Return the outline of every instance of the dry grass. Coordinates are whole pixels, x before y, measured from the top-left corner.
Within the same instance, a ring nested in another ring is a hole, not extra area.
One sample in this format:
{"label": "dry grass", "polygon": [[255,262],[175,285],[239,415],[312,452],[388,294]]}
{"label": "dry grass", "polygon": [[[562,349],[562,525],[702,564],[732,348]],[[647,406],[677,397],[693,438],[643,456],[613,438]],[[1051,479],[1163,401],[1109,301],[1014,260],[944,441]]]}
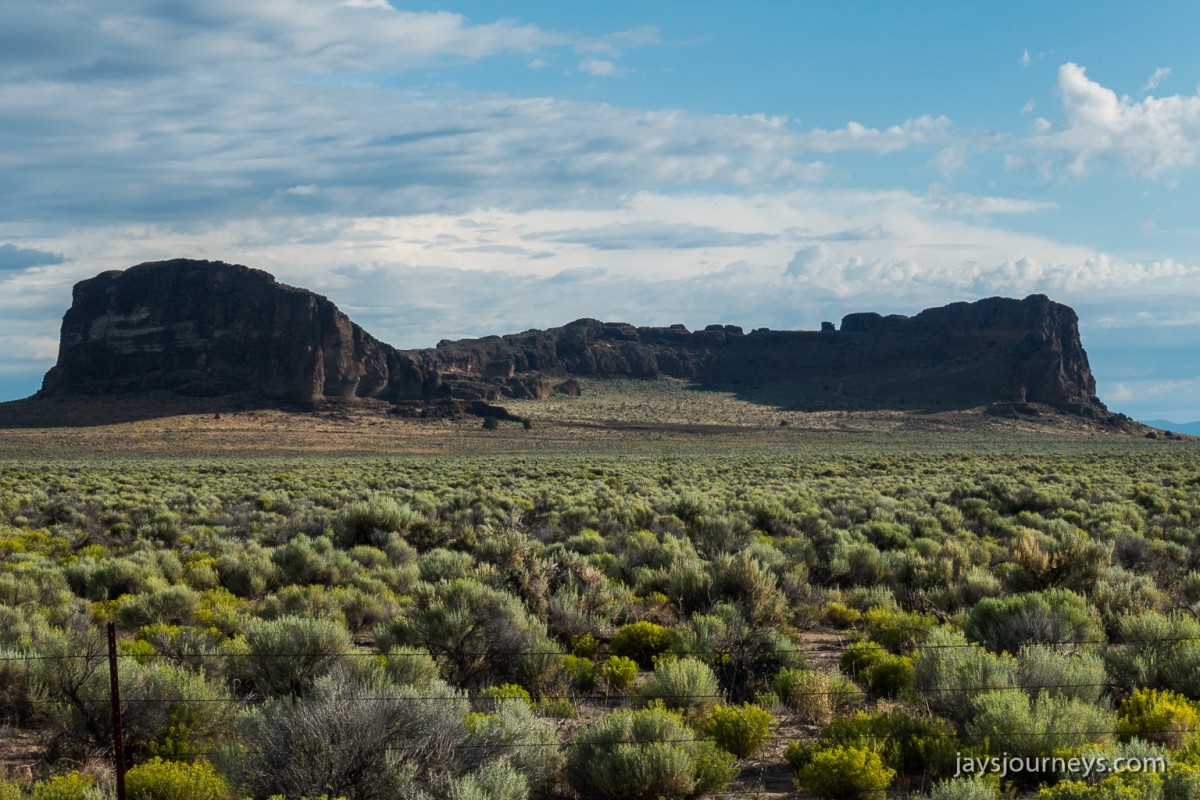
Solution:
{"label": "dry grass", "polygon": [[[775,450],[815,447],[879,447],[925,450],[931,447],[1001,444],[1034,436],[1042,447],[1049,438],[1067,446],[1098,437],[1136,442],[1136,437],[1114,433],[1093,423],[1052,413],[1028,420],[1008,420],[986,416],[979,410],[922,413],[891,411],[788,411],[739,399],[730,393],[698,390],[680,380],[583,379],[583,396],[503,402],[510,411],[534,421],[529,431],[516,423],[502,423],[498,430],[484,431],[479,418],[415,420],[391,415],[386,402],[369,401],[332,405],[319,412],[261,409],[190,412],[187,400],[176,400],[164,416],[90,425],[89,421],[138,416],[123,398],[71,402],[62,406],[62,427],[7,427],[0,432],[0,457],[98,455],[122,453],[169,456],[246,455],[316,456],[338,454],[566,453],[628,451],[651,453],[699,447],[705,450],[764,448]],[[1159,442],[1147,446],[1186,446],[1179,442]]]}

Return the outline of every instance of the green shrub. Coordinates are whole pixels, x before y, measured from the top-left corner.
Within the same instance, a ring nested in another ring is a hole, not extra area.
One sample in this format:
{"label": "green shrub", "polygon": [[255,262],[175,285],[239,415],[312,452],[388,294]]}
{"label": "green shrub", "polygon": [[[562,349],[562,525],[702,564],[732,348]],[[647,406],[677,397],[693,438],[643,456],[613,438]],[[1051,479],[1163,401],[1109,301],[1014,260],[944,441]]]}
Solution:
{"label": "green shrub", "polygon": [[837,717],[819,734],[820,747],[840,746],[865,748],[879,754],[889,768],[905,774],[947,777],[955,773],[956,755],[959,744],[952,725],[936,717],[916,716],[899,709],[888,712],[869,712],[861,711],[851,715]]}
{"label": "green shrub", "polygon": [[557,719],[574,719],[576,715],[575,704],[568,698],[561,697],[557,698],[543,698],[537,702],[535,707],[538,714]]}
{"label": "green shrub", "polygon": [[[1110,766],[1118,759],[1122,759],[1126,765],[1140,761],[1145,772],[1158,772],[1161,765],[1164,769],[1171,762],[1183,762],[1178,755],[1169,753],[1163,746],[1139,739],[1132,739],[1111,744],[1088,745],[1068,751],[1070,755],[1077,756],[1081,759],[1091,759],[1092,763],[1103,757]],[[1057,777],[1062,780],[1089,780],[1094,782],[1099,776],[1096,771],[1086,776],[1081,761],[1076,770],[1063,769],[1059,771]]]}
{"label": "green shrub", "polygon": [[743,701],[768,688],[770,678],[783,667],[796,666],[798,661],[795,644],[776,629],[769,626],[751,624],[736,605],[722,603],[715,606],[709,614],[694,614],[681,638],[681,649],[698,654],[713,670],[723,691],[733,700]]}
{"label": "green shrub", "polygon": [[447,800],[527,800],[529,796],[529,781],[506,760],[497,760],[484,765],[475,772],[458,778],[447,778],[442,782],[438,796]]}
{"label": "green shrub", "polygon": [[879,643],[889,650],[897,653],[910,649],[916,644],[924,642],[929,632],[937,626],[937,619],[931,614],[901,611],[897,609],[881,607],[867,609],[862,615],[871,639]]}
{"label": "green shrub", "polygon": [[388,542],[391,534],[403,534],[416,524],[423,520],[420,514],[409,507],[398,503],[392,498],[379,496],[354,503],[345,510],[338,519],[338,526],[342,545],[346,547],[363,544],[381,547]]}
{"label": "green shrub", "polygon": [[610,643],[610,648],[613,654],[627,657],[635,660],[642,669],[651,669],[657,657],[672,648],[675,642],[675,636],[668,628],[648,621],[639,621],[619,628]]}
{"label": "green shrub", "polygon": [[479,687],[499,681],[517,683],[537,691],[557,676],[558,646],[548,638],[545,625],[528,611],[519,598],[510,593],[468,578],[440,582],[417,594],[417,608],[376,629],[375,634],[380,646],[414,646],[426,649],[437,659],[443,674],[454,684],[468,688]]}
{"label": "green shrub", "polygon": [[1171,748],[1179,748],[1188,734],[1200,728],[1200,716],[1195,705],[1185,697],[1169,690],[1138,689],[1118,707],[1118,732],[1125,739],[1135,737],[1164,745]]}
{"label": "green shrub", "polygon": [[30,800],[87,800],[95,782],[92,776],[83,774],[77,771],[73,771],[65,775],[56,776],[34,784],[30,796]]}
{"label": "green shrub", "polygon": [[682,659],[660,659],[656,665],[652,676],[638,692],[639,697],[645,702],[661,701],[666,708],[682,710],[701,715],[711,709],[722,697],[717,679],[712,670],[700,660],[691,657]]}
{"label": "green shrub", "polygon": [[502,703],[515,701],[523,703],[527,707],[532,707],[532,699],[530,693],[524,688],[515,684],[501,684],[503,685],[484,688],[479,693],[479,699],[483,701],[494,701],[488,705],[499,707]]}
{"label": "green shrub", "polygon": [[276,697],[254,706],[236,720],[237,740],[220,755],[220,767],[243,795],[259,798],[280,794],[295,798],[343,797],[349,800],[389,800],[414,787],[429,786],[434,779],[483,762],[486,748],[466,746],[473,743],[464,721],[469,707],[463,695],[440,684],[425,689],[361,683],[340,670],[315,681],[310,692],[300,697]]}
{"label": "green shrub", "polygon": [[796,713],[802,723],[813,725],[826,725],[832,720],[837,698],[833,695],[832,682],[828,673],[808,670],[785,668],[778,672],[771,686],[781,703]]}
{"label": "green shrub", "polygon": [[1200,685],[1194,677],[1200,673],[1200,620],[1180,613],[1165,615],[1154,611],[1140,614],[1123,616],[1118,619],[1112,641],[1105,654],[1106,665],[1109,673],[1116,683],[1130,692],[1140,688],[1170,689],[1194,700],[1200,700]]}
{"label": "green shrub", "polygon": [[262,622],[250,630],[246,638],[247,653],[245,658],[236,659],[241,677],[256,691],[267,696],[301,694],[307,691],[318,677],[330,672],[351,648],[350,635],[344,627],[330,620],[296,616],[285,616],[278,619]]}
{"label": "green shrub", "polygon": [[797,774],[810,763],[817,748],[816,742],[798,740],[790,742],[786,747],[784,753],[785,761]]}
{"label": "green shrub", "polygon": [[895,697],[912,687],[914,678],[914,666],[910,657],[893,655],[876,642],[858,642],[845,649],[840,657],[839,664],[844,671],[859,680],[872,692],[890,697]]}
{"label": "green shrub", "polygon": [[813,754],[810,762],[800,770],[796,782],[798,787],[807,788],[819,797],[834,800],[874,800],[882,798],[895,775],[895,771],[885,766],[879,755],[869,750],[860,748],[836,746],[828,749],[819,749]]}
{"label": "green shrub", "polygon": [[383,661],[386,672],[391,681],[397,685],[404,686],[427,687],[440,678],[436,662],[428,652],[414,648],[390,648],[384,656]]}
{"label": "green shrub", "polygon": [[235,555],[223,555],[217,561],[217,570],[222,586],[239,598],[258,598],[269,588],[277,584],[279,570],[266,551],[258,545],[248,545],[244,551]]}
{"label": "green shrub", "polygon": [[508,761],[526,779],[534,792],[543,793],[556,782],[563,762],[563,755],[551,726],[543,720],[537,718],[527,702],[511,701],[498,703],[494,713],[471,715],[468,727],[468,739],[462,750],[476,763],[487,763],[498,760]]}
{"label": "green shrub", "polygon": [[569,783],[581,796],[601,800],[657,800],[661,798],[698,798],[725,787],[735,775],[734,757],[706,741],[695,741],[693,735],[677,716],[658,708],[639,711],[620,711],[609,715],[582,732],[574,742],[567,759],[566,776]]}
{"label": "green shrub", "polygon": [[628,689],[636,678],[639,671],[638,664],[632,659],[622,656],[610,656],[599,668],[600,677],[611,690],[622,691]]}
{"label": "green shrub", "polygon": [[131,768],[126,774],[126,788],[128,800],[226,800],[231,796],[224,781],[207,762],[188,763],[179,761],[164,761],[157,757]]}
{"label": "green shrub", "polygon": [[433,548],[422,555],[418,562],[421,580],[433,583],[442,580],[451,580],[468,576],[473,562],[471,554],[440,548]]}
{"label": "green shrub", "polygon": [[1070,748],[1090,744],[1110,742],[1115,720],[1109,710],[1073,699],[1044,693],[1032,698],[1022,692],[994,691],[981,694],[971,703],[975,714],[966,724],[967,733],[986,743],[990,753],[1008,752],[1016,756],[1035,757]]}
{"label": "green shrub", "polygon": [[1097,703],[1107,688],[1108,680],[1104,666],[1103,658],[1094,651],[1077,652],[1066,655],[1057,651],[1051,646],[1027,646],[1019,650],[1015,682],[1031,695],[1044,691],[1059,696],[1075,698],[1084,702]]}
{"label": "green shrub", "polygon": [[0,780],[0,800],[25,800],[25,796],[18,784],[5,780]]}
{"label": "green shrub", "polygon": [[972,713],[972,704],[977,695],[988,688],[1001,688],[1014,685],[1016,662],[1011,656],[995,654],[978,645],[971,645],[960,632],[938,629],[931,633],[925,646],[920,649],[914,659],[914,684],[932,710],[960,724],[965,723]]}
{"label": "green shrub", "polygon": [[888,654],[865,669],[865,684],[872,692],[894,698],[903,694],[913,687],[914,669],[912,658]]}
{"label": "green shrub", "polygon": [[859,679],[864,677],[869,668],[887,658],[889,654],[882,646],[874,642],[865,641],[852,643],[844,650],[839,658],[839,667],[847,674],[853,678]]}
{"label": "green shrub", "polygon": [[[121,686],[125,751],[131,760],[156,755],[170,756],[181,752],[202,751],[219,742],[227,734],[235,709],[225,685],[202,674],[158,660],[145,664],[127,658],[121,668]],[[32,662],[32,678],[45,696],[65,701],[46,708],[48,727],[59,736],[59,743],[68,755],[79,756],[109,745],[112,740],[110,685],[104,662],[102,638],[95,634],[53,638],[38,654],[49,657]]]}
{"label": "green shrub", "polygon": [[825,621],[832,626],[842,629],[852,628],[861,621],[862,615],[857,609],[851,608],[840,602],[833,601],[826,605],[823,614]]}
{"label": "green shrub", "polygon": [[1162,781],[1163,800],[1194,800],[1200,796],[1200,768],[1190,764],[1176,763],[1170,765]]}
{"label": "green shrub", "polygon": [[712,560],[713,582],[713,591],[717,597],[735,604],[752,627],[759,628],[776,625],[785,619],[788,604],[779,590],[777,576],[749,553],[744,550],[736,554],[721,554]]}
{"label": "green shrub", "polygon": [[1016,653],[1025,645],[1041,643],[1054,643],[1103,640],[1103,629],[1084,597],[1069,590],[1056,588],[1038,592],[1030,592],[1003,598],[984,598],[970,612],[965,630],[967,637],[984,645],[994,652]]}
{"label": "green shrub", "polygon": [[1147,773],[1120,773],[1093,784],[1082,781],[1065,781],[1039,791],[1035,800],[1165,800],[1162,790],[1162,781],[1159,776]]}
{"label": "green shrub", "polygon": [[582,693],[588,693],[595,689],[600,668],[590,659],[572,655],[568,655],[563,658],[563,669],[570,679],[575,690]]}
{"label": "green shrub", "polygon": [[980,776],[973,776],[941,781],[933,786],[929,796],[930,800],[998,800],[1000,794],[996,785]]}
{"label": "green shrub", "polygon": [[134,629],[153,624],[181,624],[190,622],[199,604],[200,593],[186,585],[177,585],[158,590],[122,598],[115,620],[125,629]]}
{"label": "green shrub", "polygon": [[704,730],[707,735],[713,738],[719,747],[739,758],[747,758],[756,753],[769,738],[775,722],[774,718],[768,711],[745,702],[741,707],[719,705],[713,708],[704,724]]}

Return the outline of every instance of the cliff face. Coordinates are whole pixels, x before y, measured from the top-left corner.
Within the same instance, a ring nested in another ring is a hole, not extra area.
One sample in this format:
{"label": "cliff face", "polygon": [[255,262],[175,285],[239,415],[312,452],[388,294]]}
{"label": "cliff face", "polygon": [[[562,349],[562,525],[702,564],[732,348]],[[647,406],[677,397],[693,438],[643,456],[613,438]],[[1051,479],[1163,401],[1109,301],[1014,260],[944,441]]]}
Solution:
{"label": "cliff face", "polygon": [[1038,294],[1022,300],[996,298],[926,310],[913,317],[850,314],[836,331],[743,331],[738,327],[714,325],[693,333],[682,326],[654,328],[584,319],[556,328],[472,340],[446,341],[429,350],[401,351],[379,342],[352,322],[324,297],[278,283],[265,272],[219,262],[177,260],[145,264],[82,281],[75,287],[72,306],[64,318],[58,364],[46,375],[41,396],[169,390],[184,395],[210,396],[250,390],[279,402],[313,405],[327,399],[375,397],[395,402],[452,397],[471,400],[550,396],[557,381],[574,376],[653,378],[667,375],[739,393],[749,399],[803,409],[856,408],[957,408],[998,402],[1047,404],[1097,418],[1108,413],[1097,397],[1073,310]]}
{"label": "cliff face", "polygon": [[380,342],[354,324],[326,298],[304,290],[278,284],[269,273],[219,262],[177,260],[144,264],[122,271],[107,272],[75,285],[72,305],[64,317],[58,364],[45,376],[42,395],[89,395],[167,390],[186,395],[213,396],[250,390],[282,402],[311,405],[324,399],[383,396],[396,400],[426,395],[429,375],[416,360]]}
{"label": "cliff face", "polygon": [[926,310],[912,318],[864,313],[845,316],[839,330],[807,331],[755,330],[747,334],[735,326],[712,325],[692,333],[682,326],[652,328],[582,319],[559,328],[472,340],[444,341],[433,350],[420,352],[424,361],[460,381],[533,372],[557,376],[675,377],[694,380],[707,387],[735,391],[751,399],[808,409],[970,407],[995,402],[1042,403],[1090,416],[1108,413],[1095,394],[1095,384],[1079,336],[1075,312],[1039,294],[1020,300],[996,298]]}

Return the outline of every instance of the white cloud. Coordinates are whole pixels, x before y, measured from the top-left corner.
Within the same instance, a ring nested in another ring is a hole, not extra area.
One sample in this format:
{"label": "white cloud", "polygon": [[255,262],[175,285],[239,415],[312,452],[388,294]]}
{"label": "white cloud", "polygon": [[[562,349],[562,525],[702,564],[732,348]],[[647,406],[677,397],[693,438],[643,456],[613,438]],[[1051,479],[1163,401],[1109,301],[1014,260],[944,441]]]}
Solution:
{"label": "white cloud", "polygon": [[1124,401],[1132,399],[1135,396],[1133,391],[1123,383],[1116,383],[1110,394],[1112,399],[1118,401]]}
{"label": "white cloud", "polygon": [[1025,49],[1022,54],[1020,61],[1021,65],[1027,67],[1032,63],[1032,59],[1028,50],[1029,49]]}
{"label": "white cloud", "polygon": [[1145,390],[1146,394],[1151,396],[1169,394],[1176,394],[1185,389],[1191,387],[1192,381],[1182,380],[1174,380],[1153,384]]}
{"label": "white cloud", "polygon": [[1032,112],[1036,108],[1035,104],[1031,99],[1022,106],[1021,111],[1022,114],[1027,114]]}
{"label": "white cloud", "polygon": [[869,128],[856,122],[850,122],[843,128],[835,130],[814,129],[802,135],[806,149],[816,152],[825,153],[853,150],[861,150],[879,153],[890,153],[916,146],[946,143],[950,140],[951,121],[944,116],[924,115],[884,129]]}
{"label": "white cloud", "polygon": [[580,71],[593,76],[600,77],[613,77],[625,74],[626,70],[619,68],[616,64],[611,61],[597,58],[586,58],[580,62],[578,67]]}
{"label": "white cloud", "polygon": [[1058,81],[1065,118],[1061,125],[1043,130],[1025,142],[1039,154],[1026,162],[1046,172],[1060,171],[1073,176],[1083,176],[1097,160],[1113,166],[1121,171],[1153,178],[1193,166],[1200,151],[1200,93],[1190,96],[1176,95],[1160,98],[1151,97],[1135,102],[1088,78],[1083,67],[1068,62],[1060,67]]}
{"label": "white cloud", "polygon": [[617,32],[603,36],[585,39],[575,42],[574,49],[577,53],[590,53],[611,56],[618,56],[629,48],[661,43],[659,30],[653,26],[643,26],[636,28]]}
{"label": "white cloud", "polygon": [[1056,203],[1042,200],[1029,200],[1003,197],[983,196],[961,193],[945,195],[931,191],[929,200],[937,205],[938,210],[955,214],[976,214],[980,215],[1001,214],[1021,214],[1056,208]]}
{"label": "white cloud", "polygon": [[925,307],[995,295],[1020,296],[1040,291],[1077,308],[1090,341],[1106,336],[1134,354],[1126,361],[1096,369],[1100,379],[1134,388],[1136,403],[1189,397],[1188,391],[1147,395],[1149,386],[1177,379],[1167,367],[1152,382],[1135,382],[1124,374],[1157,358],[1187,363],[1187,356],[1157,355],[1151,329],[1193,343],[1200,332],[1200,266],[1172,261],[1133,262],[1085,248],[996,228],[979,209],[1020,212],[1029,201],[960,195],[922,196],[900,191],[865,191],[818,186],[745,195],[703,192],[633,193],[619,202],[591,208],[491,207],[421,214],[345,217],[325,214],[232,220],[202,227],[124,225],[71,232],[69,240],[26,239],[41,251],[70,250],[72,261],[19,271],[0,283],[0,336],[27,336],[42,342],[21,360],[0,361],[0,372],[50,366],[46,343],[55,336],[73,281],[138,262],[182,255],[224,259],[266,269],[283,281],[325,293],[375,335],[398,346],[430,346],[442,337],[474,336],[561,324],[580,315],[649,324],[725,322],[776,328],[815,328],[820,321],[863,310],[911,314]]}
{"label": "white cloud", "polygon": [[1142,92],[1146,92],[1154,90],[1161,84],[1163,80],[1169,76],[1172,70],[1170,67],[1158,67],[1147,81],[1146,85],[1142,88]]}
{"label": "white cloud", "polygon": [[57,336],[34,336],[17,334],[0,336],[0,349],[8,355],[6,361],[10,360],[18,363],[0,365],[0,369],[7,372],[28,369],[27,365],[20,362],[39,362],[43,363],[52,362],[57,356],[59,342]]}
{"label": "white cloud", "polygon": [[115,0],[62,0],[49,9],[36,0],[6,0],[6,21],[17,26],[9,35],[27,39],[31,49],[45,51],[36,71],[24,52],[8,57],[0,53],[0,75],[26,77],[50,74],[97,78],[111,77],[187,75],[196,72],[210,72],[214,64],[251,78],[267,73],[322,74],[345,70],[372,70],[420,66],[449,59],[475,60],[508,52],[531,53],[546,47],[570,45],[569,37],[508,20],[473,25],[460,13],[402,11],[385,2],[330,3],[325,0],[208,0],[201,6],[119,2]]}

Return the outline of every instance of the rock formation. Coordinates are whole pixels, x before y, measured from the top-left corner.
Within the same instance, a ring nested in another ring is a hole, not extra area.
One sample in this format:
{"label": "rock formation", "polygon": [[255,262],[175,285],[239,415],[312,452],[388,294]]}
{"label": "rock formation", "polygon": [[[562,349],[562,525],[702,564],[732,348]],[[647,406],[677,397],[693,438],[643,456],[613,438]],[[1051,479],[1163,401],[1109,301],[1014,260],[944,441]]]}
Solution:
{"label": "rock formation", "polygon": [[326,399],[381,396],[395,400],[421,398],[435,391],[436,378],[408,355],[376,340],[348,319],[330,300],[308,291],[279,284],[266,272],[224,263],[182,259],[142,264],[123,271],[108,271],[74,286],[72,305],[63,319],[58,363],[44,378],[41,395],[94,395],[162,390],[193,396],[214,396],[250,390],[276,401],[312,405]]}
{"label": "rock formation", "polygon": [[578,394],[577,377],[683,378],[705,387],[734,391],[749,399],[799,409],[964,408],[996,403],[1043,404],[1097,419],[1111,416],[1097,397],[1073,310],[1037,294],[1021,300],[995,298],[925,310],[913,317],[858,313],[816,331],[744,331],[736,326],[712,325],[693,333],[683,326],[643,327],[581,319],[558,328],[447,342],[426,350],[398,350],[371,337],[321,295],[280,284],[266,272],[224,263],[178,259],[108,272],[75,285],[72,306],[64,317],[58,364],[47,374],[40,397],[168,390],[182,395],[207,396],[253,391],[274,402],[312,406],[326,400],[374,397],[398,403],[444,399],[491,400],[502,397],[545,398],[555,393]]}

